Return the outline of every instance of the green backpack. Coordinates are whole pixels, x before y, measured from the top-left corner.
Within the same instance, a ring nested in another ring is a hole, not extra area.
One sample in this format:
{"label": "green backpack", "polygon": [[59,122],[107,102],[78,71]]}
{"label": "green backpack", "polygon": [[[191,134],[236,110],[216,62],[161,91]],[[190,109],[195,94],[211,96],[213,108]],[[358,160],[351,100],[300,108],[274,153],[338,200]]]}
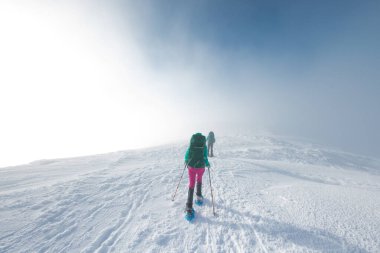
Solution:
{"label": "green backpack", "polygon": [[195,168],[203,168],[205,167],[204,154],[204,150],[206,142],[206,138],[201,133],[197,133],[193,135],[192,136],[190,141],[189,156],[189,161],[188,166]]}

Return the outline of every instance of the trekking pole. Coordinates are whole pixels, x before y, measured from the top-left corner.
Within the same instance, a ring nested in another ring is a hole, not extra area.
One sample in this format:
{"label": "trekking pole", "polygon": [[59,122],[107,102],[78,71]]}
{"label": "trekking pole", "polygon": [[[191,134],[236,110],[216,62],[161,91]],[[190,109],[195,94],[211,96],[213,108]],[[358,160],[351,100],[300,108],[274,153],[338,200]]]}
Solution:
{"label": "trekking pole", "polygon": [[211,178],[210,167],[208,167],[209,176],[209,180],[211,193],[212,201],[213,211],[213,215],[216,216],[214,204],[213,192],[211,182]]}
{"label": "trekking pole", "polygon": [[185,169],[187,166],[186,162],[183,170],[182,173],[182,174],[179,181],[175,191],[172,197],[172,201],[174,201],[178,188],[181,181],[183,177]]}

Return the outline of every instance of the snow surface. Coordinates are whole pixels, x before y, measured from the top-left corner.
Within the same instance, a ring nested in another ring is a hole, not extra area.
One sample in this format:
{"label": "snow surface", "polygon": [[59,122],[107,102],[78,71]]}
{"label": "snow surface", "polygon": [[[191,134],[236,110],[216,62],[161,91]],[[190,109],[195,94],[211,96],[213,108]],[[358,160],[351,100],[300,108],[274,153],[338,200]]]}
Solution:
{"label": "snow surface", "polygon": [[26,165],[0,169],[0,252],[103,252],[327,252],[380,252],[380,161],[373,159],[331,150],[314,145],[291,142],[277,137],[255,136],[219,137],[215,147],[216,157],[210,159],[213,188],[217,217],[213,216],[208,173],[204,177],[205,206],[199,207],[195,206],[197,217],[191,224],[183,218],[187,187],[187,174],[182,180],[175,201],[170,199],[183,169],[183,157],[188,143],[176,144],[140,150],[118,152],[96,156],[39,161]]}

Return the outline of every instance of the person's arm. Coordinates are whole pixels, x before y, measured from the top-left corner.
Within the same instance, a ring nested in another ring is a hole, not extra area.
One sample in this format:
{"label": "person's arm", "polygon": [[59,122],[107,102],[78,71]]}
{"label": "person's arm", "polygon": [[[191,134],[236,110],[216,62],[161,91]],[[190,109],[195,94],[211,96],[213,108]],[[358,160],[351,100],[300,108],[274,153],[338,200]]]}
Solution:
{"label": "person's arm", "polygon": [[207,167],[211,167],[210,166],[208,159],[208,151],[207,146],[205,146],[204,151],[204,157],[205,163]]}

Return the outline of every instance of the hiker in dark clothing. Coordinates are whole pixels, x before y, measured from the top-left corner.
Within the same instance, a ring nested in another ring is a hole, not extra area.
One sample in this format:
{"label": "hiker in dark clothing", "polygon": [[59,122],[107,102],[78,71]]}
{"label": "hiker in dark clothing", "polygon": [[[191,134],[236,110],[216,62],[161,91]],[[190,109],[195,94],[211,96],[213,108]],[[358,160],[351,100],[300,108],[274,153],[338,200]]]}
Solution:
{"label": "hiker in dark clothing", "polygon": [[207,141],[208,151],[208,155],[209,157],[213,157],[214,156],[213,151],[213,146],[215,142],[215,136],[213,132],[212,131],[208,134]]}

